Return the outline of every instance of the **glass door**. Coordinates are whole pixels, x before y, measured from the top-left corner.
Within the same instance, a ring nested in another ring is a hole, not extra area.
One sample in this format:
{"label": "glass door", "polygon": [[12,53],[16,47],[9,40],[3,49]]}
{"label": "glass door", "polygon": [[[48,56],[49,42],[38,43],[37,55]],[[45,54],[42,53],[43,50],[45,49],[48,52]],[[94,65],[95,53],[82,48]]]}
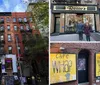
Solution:
{"label": "glass door", "polygon": [[60,17],[55,17],[55,26],[54,33],[59,33],[60,29]]}
{"label": "glass door", "polygon": [[89,55],[88,51],[84,50],[80,51],[82,52],[79,52],[78,57],[77,67],[78,71],[78,83],[83,83],[88,82],[88,59]]}

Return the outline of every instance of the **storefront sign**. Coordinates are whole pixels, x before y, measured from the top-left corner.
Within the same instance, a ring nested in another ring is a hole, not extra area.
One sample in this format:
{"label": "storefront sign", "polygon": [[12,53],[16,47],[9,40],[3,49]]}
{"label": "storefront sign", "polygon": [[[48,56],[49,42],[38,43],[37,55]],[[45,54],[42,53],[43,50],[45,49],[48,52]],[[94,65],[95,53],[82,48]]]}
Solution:
{"label": "storefront sign", "polygon": [[53,53],[55,54],[51,53],[50,56],[50,83],[52,84],[62,82],[71,81],[76,80],[76,54],[67,54]]}
{"label": "storefront sign", "polygon": [[86,12],[88,7],[86,6],[66,6],[66,9],[64,10],[82,10],[80,11],[85,10],[86,10]]}
{"label": "storefront sign", "polygon": [[95,70],[96,74],[96,77],[100,77],[100,53],[97,53],[96,56],[96,60],[95,58],[96,62],[96,72]]}
{"label": "storefront sign", "polygon": [[72,12],[74,11],[75,13],[80,12],[84,13],[89,12],[97,12],[98,10],[96,5],[91,6],[93,5],[86,6],[88,5],[84,6],[86,5],[81,6],[67,5],[53,5],[52,13],[53,12],[69,12],[67,13]]}

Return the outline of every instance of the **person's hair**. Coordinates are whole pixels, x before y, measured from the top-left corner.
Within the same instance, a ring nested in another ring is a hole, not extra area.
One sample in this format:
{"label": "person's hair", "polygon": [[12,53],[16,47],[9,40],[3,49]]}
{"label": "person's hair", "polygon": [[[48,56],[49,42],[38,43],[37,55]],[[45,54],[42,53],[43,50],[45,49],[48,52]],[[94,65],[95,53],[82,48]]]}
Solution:
{"label": "person's hair", "polygon": [[88,24],[89,26],[89,22],[87,20],[85,24]]}
{"label": "person's hair", "polygon": [[78,20],[78,24],[80,22],[82,22],[82,20]]}

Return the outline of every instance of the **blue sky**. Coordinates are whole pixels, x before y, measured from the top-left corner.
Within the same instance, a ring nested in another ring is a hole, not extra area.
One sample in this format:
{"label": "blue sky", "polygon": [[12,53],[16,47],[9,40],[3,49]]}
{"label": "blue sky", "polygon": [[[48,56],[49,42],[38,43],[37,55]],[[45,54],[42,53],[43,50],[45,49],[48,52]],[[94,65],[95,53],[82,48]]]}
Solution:
{"label": "blue sky", "polygon": [[27,8],[27,3],[23,3],[29,1],[27,0],[0,0],[0,12],[25,12]]}

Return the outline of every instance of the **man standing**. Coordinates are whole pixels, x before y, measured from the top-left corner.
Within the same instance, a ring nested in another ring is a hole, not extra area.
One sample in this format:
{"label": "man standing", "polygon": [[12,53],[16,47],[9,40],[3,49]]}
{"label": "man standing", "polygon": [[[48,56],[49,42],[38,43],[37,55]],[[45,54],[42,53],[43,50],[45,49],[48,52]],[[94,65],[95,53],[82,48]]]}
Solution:
{"label": "man standing", "polygon": [[83,35],[84,25],[80,19],[78,23],[76,26],[77,32],[79,35],[79,40],[81,40],[82,42],[83,38]]}

